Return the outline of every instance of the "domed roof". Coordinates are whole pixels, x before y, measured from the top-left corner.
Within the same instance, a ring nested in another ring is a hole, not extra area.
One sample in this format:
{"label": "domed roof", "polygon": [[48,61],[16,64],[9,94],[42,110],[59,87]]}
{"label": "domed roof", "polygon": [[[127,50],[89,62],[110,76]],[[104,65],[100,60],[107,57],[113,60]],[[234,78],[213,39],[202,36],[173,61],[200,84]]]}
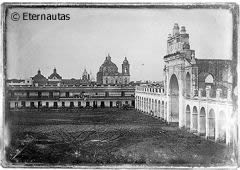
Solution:
{"label": "domed roof", "polygon": [[117,75],[118,73],[118,68],[111,60],[111,58],[109,54],[108,55],[106,58],[104,62],[100,67],[99,72],[103,72],[104,75]]}
{"label": "domed roof", "polygon": [[47,78],[51,79],[55,78],[54,77],[58,79],[62,79],[62,77],[57,73],[56,68],[54,68],[53,73]]}
{"label": "domed roof", "polygon": [[42,75],[40,70],[38,70],[38,72],[32,79],[35,81],[46,81],[47,79]]}

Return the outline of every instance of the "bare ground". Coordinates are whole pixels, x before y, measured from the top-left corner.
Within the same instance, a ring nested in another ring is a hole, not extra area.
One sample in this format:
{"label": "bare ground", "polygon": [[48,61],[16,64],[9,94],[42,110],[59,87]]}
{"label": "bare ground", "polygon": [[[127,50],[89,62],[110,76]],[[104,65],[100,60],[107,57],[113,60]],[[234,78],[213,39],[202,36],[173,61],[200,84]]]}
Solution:
{"label": "bare ground", "polygon": [[232,152],[230,148],[224,145],[205,140],[173,125],[169,125],[161,120],[133,110],[103,109],[96,109],[94,110],[83,110],[76,112],[67,112],[63,113],[51,112],[10,112],[10,120],[9,124],[10,134],[10,141],[9,146],[6,150],[6,158],[9,163],[18,164],[25,163],[25,165],[96,165],[115,164],[119,165],[126,164],[138,164],[168,166],[210,166],[233,165]]}

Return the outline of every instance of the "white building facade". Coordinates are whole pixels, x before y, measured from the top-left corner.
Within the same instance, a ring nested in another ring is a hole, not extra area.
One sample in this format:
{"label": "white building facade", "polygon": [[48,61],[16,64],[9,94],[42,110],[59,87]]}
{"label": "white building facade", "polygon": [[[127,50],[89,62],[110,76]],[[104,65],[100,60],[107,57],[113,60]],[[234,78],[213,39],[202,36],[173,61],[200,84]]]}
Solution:
{"label": "white building facade", "polygon": [[178,24],[175,24],[173,30],[173,34],[168,36],[167,49],[167,54],[164,58],[165,65],[164,70],[164,88],[151,85],[141,85],[136,87],[135,92],[135,108],[138,110],[163,119],[168,122],[177,123],[180,128],[185,128],[198,135],[228,144],[231,143],[231,139],[233,138],[233,116],[232,93],[231,82],[225,74],[225,73],[229,74],[231,67],[231,61],[227,60],[203,60],[195,58],[195,51],[190,49],[189,38],[189,34],[186,33],[185,27],[181,27],[180,32],[179,29]]}

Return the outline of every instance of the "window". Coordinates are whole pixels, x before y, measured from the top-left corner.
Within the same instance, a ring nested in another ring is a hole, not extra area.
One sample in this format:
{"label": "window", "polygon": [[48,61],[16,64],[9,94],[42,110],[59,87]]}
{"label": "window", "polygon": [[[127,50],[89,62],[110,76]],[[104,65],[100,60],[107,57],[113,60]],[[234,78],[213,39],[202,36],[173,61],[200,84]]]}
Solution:
{"label": "window", "polygon": [[65,107],[65,102],[62,102],[62,107]]}
{"label": "window", "polygon": [[81,107],[81,102],[78,102],[78,107]]}
{"label": "window", "polygon": [[56,102],[54,102],[54,108],[57,108],[58,107],[58,103]]}
{"label": "window", "polygon": [[125,78],[125,84],[129,83],[128,82],[127,78]]}
{"label": "window", "polygon": [[86,102],[86,107],[89,107],[90,106],[90,102]]}
{"label": "window", "polygon": [[213,82],[213,77],[210,73],[205,79],[205,83],[212,84]]}
{"label": "window", "polygon": [[109,96],[109,92],[105,92],[105,96],[108,97]]}
{"label": "window", "polygon": [[22,101],[21,103],[22,107],[26,107],[26,105],[25,101]]}
{"label": "window", "polygon": [[31,102],[30,105],[33,109],[34,106],[34,102]]}
{"label": "window", "polygon": [[66,92],[66,96],[68,99],[69,95],[69,92]]}
{"label": "window", "polygon": [[104,101],[101,101],[101,107],[105,107],[105,105]]}
{"label": "window", "polygon": [[49,102],[46,102],[46,106],[48,109],[49,105]]}
{"label": "window", "polygon": [[38,107],[39,109],[42,105],[42,102],[40,101],[38,101]]}
{"label": "window", "polygon": [[108,78],[106,78],[106,84],[108,84]]}

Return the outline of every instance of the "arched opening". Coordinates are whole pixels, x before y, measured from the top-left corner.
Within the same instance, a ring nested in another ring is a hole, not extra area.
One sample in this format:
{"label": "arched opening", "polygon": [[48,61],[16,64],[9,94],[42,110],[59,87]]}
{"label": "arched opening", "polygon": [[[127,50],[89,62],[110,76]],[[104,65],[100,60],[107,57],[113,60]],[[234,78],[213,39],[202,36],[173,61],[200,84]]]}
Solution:
{"label": "arched opening", "polygon": [[152,107],[151,111],[151,115],[154,115],[154,100],[152,98],[152,104],[151,109]]}
{"label": "arched opening", "polygon": [[170,88],[170,110],[169,121],[172,122],[178,122],[179,118],[179,87],[177,78],[175,74],[173,74],[170,79],[169,90]]}
{"label": "arched opening", "polygon": [[205,109],[203,106],[200,111],[200,135],[203,135],[203,137],[206,133],[206,114]]}
{"label": "arched opening", "polygon": [[167,102],[165,102],[165,106],[164,110],[165,120],[167,120]]}
{"label": "arched opening", "polygon": [[145,98],[145,111],[147,114],[147,108],[148,100],[149,99]]}
{"label": "arched opening", "polygon": [[205,84],[213,84],[213,82],[214,80],[212,75],[210,74],[208,74],[205,79]]}
{"label": "arched opening", "polygon": [[190,74],[191,73],[187,72],[186,77],[186,97],[190,97],[191,89],[191,80],[190,82],[191,78],[190,80]]}
{"label": "arched opening", "polygon": [[161,117],[161,103],[159,99],[158,104],[158,116]]}
{"label": "arched opening", "polygon": [[140,97],[138,95],[138,110],[140,110]]}
{"label": "arched opening", "polygon": [[218,127],[218,131],[219,135],[218,137],[220,138],[218,138],[220,142],[226,142],[226,124],[227,126],[226,121],[226,116],[224,112],[222,111],[221,110],[219,114]]}
{"label": "arched opening", "polygon": [[195,132],[197,132],[198,128],[198,116],[197,107],[195,106],[193,107],[192,118],[192,130]]}
{"label": "arched opening", "polygon": [[146,98],[146,111],[148,114],[148,98]]}
{"label": "arched opening", "polygon": [[190,113],[191,115],[190,107],[188,104],[186,107],[186,128],[188,128],[189,130],[190,126]]}
{"label": "arched opening", "polygon": [[165,118],[164,113],[164,101],[162,101],[161,112],[161,117],[164,118]]}
{"label": "arched opening", "polygon": [[145,113],[146,109],[146,98],[143,98],[143,110]]}
{"label": "arched opening", "polygon": [[140,99],[140,110],[142,111],[143,106],[142,103],[142,96]]}
{"label": "arched opening", "polygon": [[157,107],[158,109],[157,104],[157,100],[155,100],[155,104],[154,115],[157,116]]}
{"label": "arched opening", "polygon": [[209,138],[213,138],[214,140],[215,136],[215,113],[213,109],[212,108],[209,112],[208,119],[208,136]]}

